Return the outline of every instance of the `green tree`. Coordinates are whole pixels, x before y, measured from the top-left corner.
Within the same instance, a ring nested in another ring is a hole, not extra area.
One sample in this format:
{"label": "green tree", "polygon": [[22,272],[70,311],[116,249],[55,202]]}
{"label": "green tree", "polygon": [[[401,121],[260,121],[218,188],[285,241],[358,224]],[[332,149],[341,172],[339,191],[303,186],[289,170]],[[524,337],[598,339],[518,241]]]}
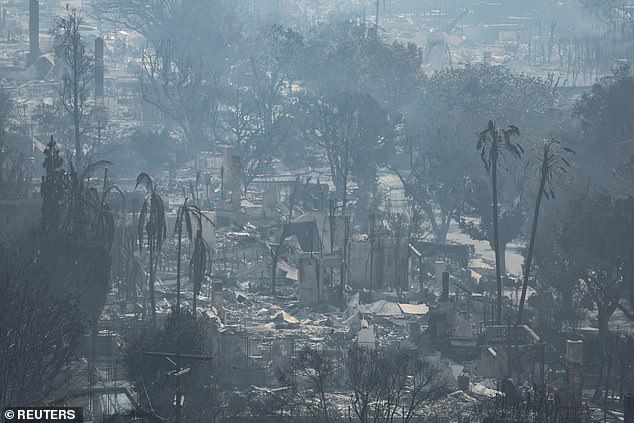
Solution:
{"label": "green tree", "polygon": [[[55,142],[51,139],[45,151],[44,165],[46,172],[41,184],[42,212],[39,240],[41,245],[37,261],[60,291],[77,299],[82,318],[89,323],[91,330],[91,355],[89,361],[91,367],[90,376],[95,362],[94,358],[97,335],[97,322],[105,303],[110,286],[112,255],[115,228],[114,215],[108,203],[110,193],[121,191],[109,181],[107,171],[109,163],[102,161],[87,165],[80,174],[71,166],[70,170],[65,169]],[[101,189],[91,186],[92,175],[98,167],[105,167],[103,182]]]}
{"label": "green tree", "polygon": [[144,244],[144,237],[147,237],[147,246],[149,253],[149,278],[148,285],[149,291],[152,323],[156,326],[156,309],[154,288],[158,263],[158,259],[161,253],[167,230],[163,200],[157,191],[157,186],[148,174],[144,173],[140,173],[137,178],[135,189],[140,185],[144,187],[146,192],[139,216],[137,231],[139,247],[139,251],[142,251]]}
{"label": "green tree", "polygon": [[580,170],[588,177],[594,186],[619,195],[632,195],[631,182],[634,178],[634,121],[630,118],[634,113],[634,78],[629,67],[621,66],[616,69],[612,75],[608,75],[594,84],[590,92],[585,94],[575,103],[573,113],[580,123],[582,134],[575,142]]}
{"label": "green tree", "polygon": [[[120,192],[118,188],[109,181],[106,168],[101,190],[91,186],[92,176],[97,168],[107,166],[108,162],[100,161],[86,167],[81,173],[77,173],[71,164],[70,170],[66,170],[56,143],[51,139],[45,150],[44,166],[46,170],[42,180],[40,191],[42,198],[42,214],[39,232],[43,246],[40,261],[50,267],[51,277],[72,282],[68,289],[78,297],[84,316],[91,321],[97,318],[101,313],[109,287],[110,277],[111,249],[114,238],[114,214],[108,203],[108,197],[113,192]],[[64,278],[63,273],[69,271],[77,273],[75,278]]]}
{"label": "green tree", "polygon": [[632,279],[633,260],[631,253],[634,249],[634,230],[631,225],[634,198],[616,199],[606,192],[602,191],[597,193],[576,193],[565,205],[561,220],[551,221],[549,228],[544,228],[539,238],[546,239],[535,249],[540,251],[535,256],[537,266],[549,269],[557,267],[560,271],[553,283],[562,283],[558,279],[577,284],[588,301],[581,303],[588,309],[596,312],[600,340],[605,342],[609,333],[609,322],[613,314],[619,306],[626,292],[626,288]]}
{"label": "green tree", "polygon": [[[108,162],[98,162],[77,173],[72,166],[67,170],[55,142],[51,139],[45,150],[44,166],[45,171],[40,188],[41,198],[41,214],[38,228],[32,228],[33,222],[18,216],[21,226],[11,223],[9,213],[3,214],[4,222],[16,238],[7,240],[3,236],[0,248],[0,325],[2,329],[0,336],[0,403],[7,405],[18,403],[28,404],[41,403],[53,389],[68,385],[66,367],[75,356],[77,347],[86,327],[90,327],[94,338],[97,320],[102,311],[110,285],[110,270],[114,215],[108,204],[109,194],[118,189],[109,181],[106,170],[102,187],[92,185],[94,171]],[[20,210],[20,215],[27,214],[28,210]],[[95,362],[91,356],[90,366]]]}
{"label": "green tree", "polygon": [[326,95],[346,91],[355,91],[372,97],[381,107],[394,112],[402,112],[416,102],[419,98],[421,85],[425,79],[425,73],[421,70],[422,60],[422,51],[415,43],[387,42],[383,37],[378,36],[373,26],[346,21],[316,26],[306,36],[305,49],[298,64],[303,81],[309,91],[322,93]]}
{"label": "green tree", "polygon": [[[474,65],[465,66],[436,72],[421,81],[416,93],[416,102],[403,110],[405,124],[397,140],[397,160],[400,154],[406,157],[393,165],[402,177],[406,195],[416,202],[423,210],[432,227],[436,243],[444,243],[452,219],[458,221],[465,208],[471,208],[486,221],[491,222],[489,201],[481,208],[479,198],[472,196],[473,181],[478,179],[480,170],[471,159],[471,152],[464,146],[471,145],[472,130],[494,115],[500,121],[511,122],[522,128],[523,136],[539,139],[549,136],[549,131],[560,126],[564,115],[561,109],[559,95],[550,79],[542,79],[516,73],[502,66]],[[487,234],[477,237],[491,241],[493,236],[481,237]],[[505,202],[501,191],[501,204]],[[517,234],[519,230],[509,231]],[[506,206],[507,210],[515,208]]]}
{"label": "green tree", "polygon": [[497,169],[499,159],[504,159],[505,155],[509,154],[515,158],[521,158],[523,151],[522,147],[518,144],[511,141],[511,137],[515,135],[519,135],[519,129],[513,125],[509,125],[506,129],[500,130],[494,120],[490,120],[488,126],[484,131],[480,132],[477,147],[486,170],[491,176],[492,198],[493,224],[493,239],[496,264],[497,304],[497,316],[496,320],[498,325],[502,323],[502,288],[499,237],[498,206],[498,192]]}
{"label": "green tree", "polygon": [[626,287],[631,284],[634,276],[634,255],[634,229],[631,224],[634,207],[634,197],[617,199],[604,192],[595,195],[584,204],[578,207],[578,211],[571,216],[574,225],[570,234],[572,241],[581,252],[584,269],[582,276],[587,291],[596,309],[600,339],[604,341],[608,338],[609,330],[608,324],[613,314],[619,306],[626,293]]}

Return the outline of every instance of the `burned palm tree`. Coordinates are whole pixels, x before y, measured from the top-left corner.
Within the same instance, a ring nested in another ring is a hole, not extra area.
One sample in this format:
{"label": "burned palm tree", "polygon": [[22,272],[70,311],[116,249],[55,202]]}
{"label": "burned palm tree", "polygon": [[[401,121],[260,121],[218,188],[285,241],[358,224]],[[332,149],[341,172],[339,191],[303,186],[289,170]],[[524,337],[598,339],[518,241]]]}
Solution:
{"label": "burned palm tree", "polygon": [[519,135],[519,129],[513,125],[509,125],[506,129],[500,130],[494,120],[490,120],[488,126],[484,131],[480,132],[477,147],[486,170],[491,175],[493,219],[493,241],[496,263],[497,303],[497,324],[502,324],[502,290],[500,249],[499,240],[498,201],[497,167],[499,159],[504,159],[507,154],[519,159],[523,153],[522,147],[517,143],[511,142],[511,137],[515,135]]}
{"label": "burned palm tree", "polygon": [[518,314],[517,321],[518,325],[522,323],[526,294],[530,273],[535,244],[541,201],[544,196],[548,199],[555,198],[553,183],[554,179],[560,177],[567,172],[570,166],[569,162],[563,157],[562,152],[574,154],[573,150],[569,148],[561,146],[559,141],[552,139],[544,140],[543,150],[536,169],[540,176],[540,182],[537,194],[533,218],[529,247],[523,270],[523,282]]}
{"label": "burned palm tree", "polygon": [[[190,275],[191,281],[194,285],[194,305],[207,268],[207,264],[209,256],[209,247],[202,237],[202,227],[203,219],[214,225],[212,221],[202,212],[198,206],[189,202],[188,198],[186,197],[183,204],[178,208],[174,233],[177,238],[177,295],[176,312],[180,313],[181,269],[181,258],[183,230],[190,242],[194,244],[194,249],[190,265]],[[196,228],[194,233],[194,223]]]}
{"label": "burned palm tree", "polygon": [[149,277],[148,286],[149,290],[152,322],[156,326],[156,315],[154,287],[158,261],[166,235],[166,225],[164,205],[161,196],[158,194],[156,185],[148,174],[144,173],[140,173],[137,178],[135,189],[141,184],[145,188],[146,193],[139,216],[138,225],[138,233],[139,251],[142,251],[144,243],[144,235],[147,236],[147,246],[149,253]]}
{"label": "burned palm tree", "polygon": [[[101,240],[109,251],[114,241],[115,231],[115,213],[111,208],[108,201],[109,194],[118,193],[123,200],[124,198],[123,194],[118,186],[114,185],[108,177],[108,167],[105,167],[102,187],[100,192],[95,188],[88,189],[87,196],[87,202],[93,213],[92,219],[93,219],[92,225],[96,238]],[[97,165],[109,165],[109,162],[97,162]],[[93,169],[89,166],[85,172],[89,172]]]}

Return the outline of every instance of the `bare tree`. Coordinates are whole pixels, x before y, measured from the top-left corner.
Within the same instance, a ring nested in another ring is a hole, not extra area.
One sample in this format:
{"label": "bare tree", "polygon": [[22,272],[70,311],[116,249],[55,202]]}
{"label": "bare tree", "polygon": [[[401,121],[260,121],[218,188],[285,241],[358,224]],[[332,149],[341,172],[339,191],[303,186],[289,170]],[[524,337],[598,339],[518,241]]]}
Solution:
{"label": "bare tree", "polygon": [[127,22],[145,35],[149,43],[144,52],[143,66],[140,79],[143,99],[171,118],[183,132],[189,147],[189,156],[193,158],[198,151],[207,147],[215,132],[218,120],[218,113],[225,88],[229,86],[230,64],[235,63],[236,50],[242,39],[241,22],[236,13],[236,6],[231,2],[223,0],[198,0],[190,2],[185,6],[176,1],[168,0],[152,0],[156,10],[142,2],[127,5],[136,10],[132,15],[132,20],[122,15],[127,7],[117,0],[114,10],[117,18]]}
{"label": "bare tree", "polygon": [[400,299],[404,290],[408,290],[408,286],[403,286],[403,280],[407,285],[407,277],[401,279],[401,274],[403,271],[400,267],[402,258],[401,253],[401,247],[404,241],[406,242],[409,235],[408,226],[408,218],[404,213],[398,212],[388,209],[388,212],[386,216],[387,226],[395,242],[394,261],[394,276],[393,274],[394,285]]}
{"label": "bare tree", "polygon": [[81,20],[75,9],[71,9],[66,16],[60,18],[53,32],[56,42],[59,55],[63,60],[64,65],[61,88],[59,93],[61,102],[72,120],[74,131],[75,157],[75,167],[78,171],[81,169],[82,157],[81,125],[85,117],[89,112],[87,104],[90,83],[93,77],[93,69],[92,58],[87,54],[85,43],[81,36],[80,30]]}
{"label": "bare tree", "polygon": [[407,197],[412,199],[424,213],[432,227],[436,242],[445,243],[451,220],[455,218],[464,200],[468,181],[469,170],[462,160],[455,157],[465,157],[466,151],[459,145],[458,129],[454,127],[444,127],[426,132],[414,132],[408,128],[402,138],[409,157],[409,170],[407,174],[394,168],[393,169],[402,182]]}
{"label": "bare tree", "polygon": [[0,407],[14,406],[15,404],[32,405],[41,404],[53,390],[67,382],[68,365],[74,354],[83,333],[83,328],[80,309],[65,290],[60,289],[41,266],[36,264],[36,245],[29,245],[28,237],[12,240],[10,245],[0,245],[0,344]]}
{"label": "bare tree", "polygon": [[292,29],[285,29],[277,25],[273,25],[253,35],[245,40],[245,54],[239,60],[230,75],[231,84],[236,88],[229,89],[225,100],[227,113],[223,113],[222,124],[243,165],[244,191],[257,175],[271,170],[271,163],[279,152],[279,148],[286,140],[290,130],[295,95],[291,89],[295,75],[294,63],[297,58],[303,40],[300,33]]}
{"label": "bare tree", "polygon": [[[625,392],[630,392],[634,387],[634,335],[630,334],[617,334],[610,335],[609,339],[603,350],[611,361],[612,359],[615,372],[611,382],[615,382],[611,389],[617,392],[621,402],[623,401]],[[606,391],[610,382],[609,375],[606,379]]]}
{"label": "bare tree", "polygon": [[4,137],[10,123],[15,107],[13,100],[8,90],[7,90],[2,86],[0,86],[0,136]]}
{"label": "bare tree", "polygon": [[91,2],[91,6],[95,14],[101,18],[137,32],[150,40],[154,40],[160,36],[162,30],[168,25],[172,12],[177,7],[178,0],[102,0]]}
{"label": "bare tree", "polygon": [[350,384],[353,391],[352,408],[361,422],[383,422],[388,423],[400,421],[409,422],[420,416],[421,406],[431,399],[443,393],[438,371],[434,364],[427,362],[407,353],[371,350],[355,346],[349,350],[346,365]]}
{"label": "bare tree", "polygon": [[624,24],[631,23],[634,18],[631,11],[626,7],[630,4],[623,0],[581,0],[580,2],[588,11],[602,20],[607,24],[614,27],[620,23]]}
{"label": "bare tree", "polygon": [[0,138],[0,200],[11,200],[26,199],[31,189],[31,167],[24,154],[19,154],[12,150],[2,138]]}
{"label": "bare tree", "polygon": [[278,375],[281,383],[290,387],[286,394],[290,406],[295,410],[301,413],[305,413],[313,418],[315,422],[324,423],[336,422],[341,416],[331,399],[332,394],[336,386],[336,363],[333,356],[324,351],[306,348],[296,353],[289,372]]}
{"label": "bare tree", "polygon": [[[169,313],[163,326],[156,327],[150,323],[127,335],[124,353],[124,361],[132,382],[138,391],[146,394],[140,396],[140,404],[153,415],[152,421],[179,421],[179,414],[182,422],[198,421],[215,422],[225,414],[227,390],[218,385],[218,373],[222,370],[215,361],[207,359],[212,352],[209,340],[212,336],[209,325],[188,310],[181,310],[180,315]],[[174,396],[175,392],[185,398],[184,403],[180,406],[171,400]],[[148,355],[148,351],[159,354]],[[167,360],[164,356],[171,356],[171,360]]]}
{"label": "bare tree", "polygon": [[306,111],[313,118],[307,133],[325,153],[337,194],[342,203],[342,214],[346,214],[349,201],[348,193],[353,177],[359,186],[361,204],[358,209],[365,211],[371,208],[366,205],[379,201],[376,197],[377,181],[377,165],[389,150],[395,135],[393,124],[387,114],[373,98],[367,95],[351,93],[339,93],[329,96],[321,94],[315,98],[308,98],[305,105]]}
{"label": "bare tree", "polygon": [[287,119],[278,112],[269,114],[268,107],[256,94],[250,87],[236,88],[227,101],[227,112],[222,121],[225,131],[230,134],[230,141],[243,164],[243,185],[245,194],[250,183],[259,175],[272,170],[271,166],[280,146],[284,140],[287,132],[285,123]]}
{"label": "bare tree", "polygon": [[217,105],[214,96],[214,81],[203,76],[207,74],[213,77],[213,74],[208,73],[202,60],[195,60],[186,55],[187,51],[169,40],[162,43],[157,47],[145,49],[143,57],[143,70],[140,78],[142,95],[144,100],[156,107],[163,113],[173,119],[182,130],[188,142],[190,157],[194,157],[196,153],[205,146],[206,134],[206,124],[213,118]]}
{"label": "bare tree", "polygon": [[[27,199],[32,189],[31,180],[33,169],[27,158],[30,149],[24,148],[24,136],[21,132],[21,128],[18,108],[9,91],[0,85],[0,201],[14,201]],[[12,226],[7,224],[0,232],[0,234]]]}
{"label": "bare tree", "polygon": [[503,396],[497,396],[484,402],[481,410],[475,421],[490,422],[545,423],[564,423],[568,422],[581,423],[588,423],[592,421],[590,411],[585,404],[568,395],[556,395],[555,389],[547,384],[536,387],[528,392],[527,401],[514,402]]}

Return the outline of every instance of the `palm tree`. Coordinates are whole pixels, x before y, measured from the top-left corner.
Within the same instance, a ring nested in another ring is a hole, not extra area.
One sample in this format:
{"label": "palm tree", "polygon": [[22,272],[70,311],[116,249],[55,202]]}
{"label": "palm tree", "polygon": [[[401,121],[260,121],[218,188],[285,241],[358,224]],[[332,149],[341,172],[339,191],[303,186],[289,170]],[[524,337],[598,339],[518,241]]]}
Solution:
{"label": "palm tree", "polygon": [[511,142],[511,136],[515,135],[519,135],[519,129],[513,125],[509,125],[506,129],[500,130],[494,120],[490,120],[487,129],[479,133],[479,139],[477,144],[477,148],[480,152],[481,158],[487,172],[491,174],[491,178],[493,202],[493,226],[494,248],[496,263],[497,303],[497,324],[502,324],[502,290],[499,236],[498,205],[497,165],[500,158],[504,159],[506,154],[519,159],[523,153],[523,149],[519,144]]}
{"label": "palm tree", "polygon": [[156,316],[154,287],[158,261],[166,235],[166,224],[164,206],[163,200],[157,191],[157,187],[148,174],[144,173],[140,173],[137,178],[135,189],[140,185],[144,186],[146,193],[139,216],[138,227],[138,231],[139,251],[142,251],[143,245],[144,233],[147,237],[147,242],[149,253],[149,279],[148,284],[149,288],[152,322],[156,326]]}
{"label": "palm tree", "polygon": [[540,176],[540,182],[537,194],[528,251],[523,270],[523,282],[518,314],[517,321],[518,325],[522,323],[526,294],[529,279],[536,238],[537,228],[541,203],[543,195],[547,199],[555,197],[553,182],[554,178],[559,177],[566,173],[570,166],[569,162],[562,156],[561,151],[562,149],[566,152],[574,154],[573,150],[569,148],[561,146],[559,141],[552,139],[544,139],[543,150],[536,169]]}
{"label": "palm tree", "polygon": [[[184,202],[179,208],[177,212],[174,234],[177,238],[177,294],[176,313],[180,313],[180,301],[181,281],[180,277],[183,228],[183,224],[185,224],[185,233],[190,242],[194,242],[194,251],[190,265],[190,276],[198,277],[200,279],[193,282],[195,286],[198,281],[198,290],[194,285],[194,303],[196,300],[196,296],[200,288],[206,269],[207,258],[209,254],[209,248],[202,236],[202,224],[203,218],[215,226],[213,222],[194,204],[190,203],[186,196]],[[194,241],[194,232],[193,223],[196,224],[196,237]],[[196,262],[194,267],[194,260]]]}

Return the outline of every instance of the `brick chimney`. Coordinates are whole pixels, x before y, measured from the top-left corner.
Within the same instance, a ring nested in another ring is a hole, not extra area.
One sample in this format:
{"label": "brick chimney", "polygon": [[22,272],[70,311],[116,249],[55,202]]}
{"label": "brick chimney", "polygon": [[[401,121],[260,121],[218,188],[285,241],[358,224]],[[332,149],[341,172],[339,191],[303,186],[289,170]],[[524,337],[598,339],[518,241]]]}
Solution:
{"label": "brick chimney", "polygon": [[102,103],[104,95],[104,40],[100,37],[95,39],[94,51],[95,57],[95,99],[97,103]]}
{"label": "brick chimney", "polygon": [[231,185],[232,183],[231,202],[232,208],[235,210],[240,210],[241,202],[241,184],[242,170],[241,166],[240,157],[236,155],[232,155],[232,163],[231,170],[232,176]]}
{"label": "brick chimney", "polygon": [[445,302],[449,300],[449,272],[443,272],[442,275],[442,294],[440,300],[441,301],[445,301]]}

